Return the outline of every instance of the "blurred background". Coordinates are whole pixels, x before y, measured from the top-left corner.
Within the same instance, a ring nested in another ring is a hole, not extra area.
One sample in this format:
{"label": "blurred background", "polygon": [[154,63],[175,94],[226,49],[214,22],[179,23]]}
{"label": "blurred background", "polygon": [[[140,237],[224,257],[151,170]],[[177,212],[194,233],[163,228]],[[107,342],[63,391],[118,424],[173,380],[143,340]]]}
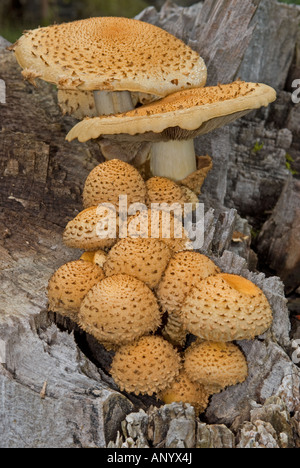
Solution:
{"label": "blurred background", "polygon": [[[145,8],[149,6],[155,6],[159,11],[165,0],[0,0],[0,35],[13,42],[21,35],[24,29],[30,29],[42,26],[96,16],[118,16],[133,17]],[[188,0],[178,0],[174,2],[181,6],[189,6],[198,1]],[[293,3],[300,4],[300,0],[280,0],[286,3]]]}

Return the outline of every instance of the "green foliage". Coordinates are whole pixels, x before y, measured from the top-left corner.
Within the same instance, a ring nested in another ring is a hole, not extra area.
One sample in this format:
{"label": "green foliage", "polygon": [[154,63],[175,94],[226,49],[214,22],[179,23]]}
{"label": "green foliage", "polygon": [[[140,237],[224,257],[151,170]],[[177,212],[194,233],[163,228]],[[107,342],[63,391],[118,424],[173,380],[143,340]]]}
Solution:
{"label": "green foliage", "polygon": [[256,141],[255,145],[254,146],[251,151],[256,154],[257,153],[261,150],[263,149],[264,145],[263,141],[261,144],[259,141]]}
{"label": "green foliage", "polygon": [[286,167],[292,175],[298,175],[298,173],[297,171],[293,169],[292,164],[295,161],[289,153],[286,153]]}

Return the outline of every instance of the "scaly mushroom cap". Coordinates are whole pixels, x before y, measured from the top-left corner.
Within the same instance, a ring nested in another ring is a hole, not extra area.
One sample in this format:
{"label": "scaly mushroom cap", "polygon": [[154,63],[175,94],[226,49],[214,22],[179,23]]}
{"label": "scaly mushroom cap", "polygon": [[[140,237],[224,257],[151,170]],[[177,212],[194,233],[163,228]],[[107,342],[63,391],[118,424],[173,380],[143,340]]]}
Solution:
{"label": "scaly mushroom cap", "polygon": [[85,297],[81,305],[79,315],[79,323],[82,329],[93,336],[102,344],[122,345],[137,339],[143,335],[155,331],[160,326],[161,320],[161,313],[158,306],[156,298],[151,290],[141,281],[131,276],[124,274],[116,274],[116,275],[106,278],[94,286]]}
{"label": "scaly mushroom cap", "polygon": [[276,93],[274,89],[264,84],[237,81],[230,84],[189,89],[177,92],[155,102],[125,113],[102,117],[88,118],[77,124],[67,135],[67,140],[71,141],[77,138],[81,142],[85,142],[91,139],[95,139],[105,135],[122,135],[123,139],[130,136],[136,141],[139,133],[142,141],[154,141],[185,140],[192,139],[199,135],[207,133],[219,127],[231,122],[253,110],[269,104],[276,99]]}
{"label": "scaly mushroom cap", "polygon": [[83,203],[85,208],[108,202],[113,204],[117,209],[119,205],[119,195],[127,195],[128,205],[135,203],[145,203],[146,193],[146,187],[143,179],[138,170],[129,164],[117,159],[113,159],[102,163],[97,166],[91,171],[86,180],[83,192]]}
{"label": "scaly mushroom cap", "polygon": [[102,268],[89,262],[79,260],[68,263],[60,267],[51,277],[48,286],[48,292],[49,310],[60,313],[60,314],[68,317],[75,321],[77,321],[79,310],[83,299],[90,289],[104,278],[104,274]]}
{"label": "scaly mushroom cap", "polygon": [[197,414],[204,412],[208,405],[209,401],[210,392],[204,385],[191,381],[184,369],[182,369],[179,374],[167,388],[163,391],[159,393],[158,397],[166,404],[170,404],[174,402],[178,402],[187,403],[193,406]]}
{"label": "scaly mushroom cap", "polygon": [[137,341],[122,347],[117,351],[113,359],[110,373],[114,380],[121,390],[138,395],[143,394],[151,395],[163,390],[169,386],[179,373],[181,365],[181,359],[179,354],[171,344],[159,336],[144,336]]}
{"label": "scaly mushroom cap", "polygon": [[135,239],[125,238],[118,241],[109,252],[104,267],[105,276],[111,276],[120,273],[128,274],[142,281],[151,288],[155,288],[159,282],[164,271],[171,257],[171,252],[165,243],[158,239],[147,239],[139,238]]}
{"label": "scaly mushroom cap", "polygon": [[179,311],[185,299],[193,287],[197,285],[202,280],[210,276],[220,273],[219,268],[206,256],[195,251],[182,251],[173,255],[167,267],[157,290],[157,296],[161,305],[165,311],[174,312]]}
{"label": "scaly mushroom cap", "polygon": [[182,224],[182,221],[175,216],[171,212],[153,208],[155,209],[146,209],[138,212],[134,215],[128,217],[127,230],[127,236],[133,238],[154,238],[162,240],[169,248],[174,253],[183,250],[193,249],[192,243],[187,232]]}
{"label": "scaly mushroom cap", "polygon": [[222,273],[205,279],[198,284],[190,291],[181,308],[181,318],[186,329],[191,333],[205,340],[224,341],[224,342],[238,340],[251,339],[263,333],[271,326],[272,320],[272,311],[267,299],[262,291],[254,284],[250,281],[240,276]]}
{"label": "scaly mushroom cap", "polygon": [[146,181],[147,195],[147,206],[151,209],[151,203],[167,203],[171,205],[174,203],[178,203],[182,206],[187,200],[185,194],[181,187],[175,182],[167,178],[163,177],[152,177]]}
{"label": "scaly mushroom cap", "polygon": [[59,89],[57,95],[58,99],[58,103],[63,115],[72,115],[75,119],[81,120],[87,117],[95,117],[99,115],[96,109],[94,97],[93,92],[89,91],[73,90],[63,90]]}
{"label": "scaly mushroom cap", "polygon": [[[63,242],[69,247],[90,251],[112,247],[117,242],[118,228],[118,217],[114,210],[101,207],[95,206],[86,209],[81,212],[72,220],[67,225],[63,234]],[[116,237],[114,230],[115,225],[116,227]]]}
{"label": "scaly mushroom cap", "polygon": [[196,86],[203,86],[206,81],[207,71],[203,59],[194,51],[180,40],[162,29],[147,23],[132,19],[112,17],[98,17],[36,29],[25,33],[14,45],[14,52],[21,67],[26,70],[35,72],[41,79],[56,84],[61,88],[67,89],[94,90],[124,90],[164,96],[180,89]]}
{"label": "scaly mushroom cap", "polygon": [[235,344],[231,343],[204,341],[205,342],[192,344],[186,351],[184,355],[184,369],[190,379],[193,381],[204,385],[213,392],[217,393],[228,386],[235,385],[243,382],[247,378],[248,372],[248,368],[246,360],[243,353]]}

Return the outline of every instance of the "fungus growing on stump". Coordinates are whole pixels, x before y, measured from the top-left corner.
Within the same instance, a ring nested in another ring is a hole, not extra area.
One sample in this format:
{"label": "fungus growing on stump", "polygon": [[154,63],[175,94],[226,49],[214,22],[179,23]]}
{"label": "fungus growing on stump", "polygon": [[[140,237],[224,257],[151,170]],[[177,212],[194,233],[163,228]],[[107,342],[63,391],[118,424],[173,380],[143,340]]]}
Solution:
{"label": "fungus growing on stump", "polygon": [[134,342],[119,348],[113,359],[110,372],[114,380],[121,390],[132,393],[137,395],[142,394],[152,395],[163,390],[168,387],[179,373],[182,365],[180,355],[171,344],[160,336],[145,336]]}
{"label": "fungus growing on stump", "polygon": [[77,322],[79,312],[82,301],[89,290],[97,283],[105,277],[103,270],[97,265],[81,260],[69,262],[68,263],[60,267],[52,276],[49,281],[48,288],[48,307],[51,311],[60,313],[62,315],[70,318],[74,321]]}
{"label": "fungus growing on stump", "polygon": [[206,256],[195,251],[183,251],[175,253],[171,259],[165,271],[156,291],[159,302],[163,310],[168,312],[168,318],[167,323],[163,331],[164,336],[168,338],[174,345],[183,346],[185,342],[187,333],[187,329],[184,325],[181,316],[181,307],[190,290],[199,283],[203,279],[220,272],[219,268]]}
{"label": "fungus growing on stump", "polygon": [[[207,72],[203,59],[182,41],[157,26],[133,19],[113,17],[97,17],[37,29],[26,32],[12,47],[23,72],[23,77],[33,79],[38,78],[56,85],[61,91],[60,100],[65,101],[70,98],[70,92],[74,91],[94,93],[95,107],[98,115],[105,115],[123,112],[134,108],[134,104],[138,101],[152,100],[159,97],[163,97],[175,91],[186,88],[205,85]],[[64,91],[69,91],[69,96],[62,95]],[[76,95],[72,98],[76,106]],[[79,96],[77,104],[83,99]]]}
{"label": "fungus growing on stump", "polygon": [[66,246],[73,248],[81,249],[87,251],[96,251],[100,249],[105,249],[110,248],[117,242],[118,228],[118,220],[116,216],[116,211],[108,207],[101,207],[95,206],[86,209],[81,212],[72,220],[68,222],[63,234],[63,241]]}
{"label": "fungus growing on stump", "polygon": [[145,283],[127,274],[117,274],[106,278],[96,284],[87,294],[82,302],[78,318],[80,327],[85,331],[93,336],[102,344],[107,347],[117,347],[131,342],[150,332],[155,332],[161,323],[161,313],[155,295]]}
{"label": "fungus growing on stump", "polygon": [[126,194],[128,204],[137,203],[145,203],[146,197],[146,186],[144,181],[138,170],[131,165],[117,159],[98,164],[89,174],[85,182],[83,193],[83,203],[85,208],[97,205],[101,203],[112,203],[117,209],[119,204],[119,197]]}
{"label": "fungus growing on stump", "polygon": [[221,273],[207,278],[199,282],[188,294],[182,305],[180,314],[184,327],[191,333],[200,338],[205,340],[220,341],[224,342],[238,340],[251,339],[265,332],[272,325],[272,311],[267,299],[263,292],[252,282],[240,276],[231,274]]}
{"label": "fungus growing on stump", "polygon": [[195,412],[199,414],[205,411],[209,403],[209,396],[211,395],[211,391],[202,384],[192,381],[188,376],[185,370],[182,368],[179,374],[166,389],[158,394],[158,398],[162,400],[166,404],[170,404],[174,402],[178,402],[187,403],[191,405],[195,408]]}
{"label": "fungus growing on stump", "polygon": [[187,350],[184,355],[184,370],[192,382],[196,382],[205,386],[211,394],[219,392],[229,386],[241,383],[248,377],[248,368],[246,360],[241,350],[233,343],[214,342],[210,341],[205,341],[201,343],[194,342]]}
{"label": "fungus growing on stump", "polygon": [[199,87],[176,92],[160,100],[124,113],[105,117],[87,118],[76,125],[67,136],[68,142],[77,139],[81,142],[102,137],[106,138],[110,135],[118,136],[121,140],[152,141],[150,165],[151,173],[155,176],[160,176],[179,181],[196,171],[196,159],[193,139],[197,136],[204,134],[231,122],[262,106],[266,106],[275,100],[276,94],[274,89],[264,84],[236,81],[229,84],[207,87]]}
{"label": "fungus growing on stump", "polygon": [[155,288],[161,279],[161,277],[171,257],[171,252],[165,243],[158,239],[146,238],[148,239],[140,238],[135,239],[129,238],[125,238],[118,241],[111,249],[108,254],[104,267],[105,276],[111,276],[118,273],[122,273],[130,275],[142,281],[151,288]]}

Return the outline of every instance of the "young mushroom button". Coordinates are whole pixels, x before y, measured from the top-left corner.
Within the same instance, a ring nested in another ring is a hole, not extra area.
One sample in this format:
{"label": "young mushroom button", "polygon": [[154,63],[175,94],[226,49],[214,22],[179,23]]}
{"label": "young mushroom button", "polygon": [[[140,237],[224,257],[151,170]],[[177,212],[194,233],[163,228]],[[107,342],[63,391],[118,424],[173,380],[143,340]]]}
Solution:
{"label": "young mushroom button", "polygon": [[207,278],[201,281],[190,291],[182,305],[180,315],[186,330],[198,337],[205,340],[220,341],[226,342],[238,340],[251,339],[265,332],[272,325],[272,311],[267,299],[263,292],[254,284],[250,281],[238,275],[221,273]]}
{"label": "young mushroom button", "polygon": [[171,344],[160,336],[153,336],[144,336],[137,341],[121,347],[114,356],[111,368],[111,374],[116,383],[122,391],[132,392],[137,395],[142,394],[152,395],[163,390],[171,384],[178,375],[182,365],[180,355]]}
{"label": "young mushroom button", "polygon": [[[186,88],[205,85],[207,72],[203,59],[194,51],[174,36],[158,27],[138,20],[118,17],[96,17],[37,29],[26,32],[12,47],[19,63],[23,69],[23,77],[32,80],[38,78],[57,85],[62,92],[68,91],[69,96],[59,96],[62,101],[70,99],[70,91],[94,93],[96,111],[98,115],[108,115],[133,109],[135,101],[163,97],[175,91]],[[79,106],[83,96],[71,96]]]}
{"label": "young mushroom button", "polygon": [[252,110],[265,106],[275,100],[276,94],[275,89],[263,84],[237,81],[229,84],[207,87],[198,87],[177,92],[155,102],[125,113],[106,117],[88,118],[77,124],[67,135],[67,140],[71,141],[77,138],[81,142],[113,135],[119,137],[122,141],[126,138],[135,141],[152,141],[152,145],[150,162],[152,174],[179,181],[196,171],[196,159],[193,139],[197,136],[204,134],[233,121],[243,116]]}

